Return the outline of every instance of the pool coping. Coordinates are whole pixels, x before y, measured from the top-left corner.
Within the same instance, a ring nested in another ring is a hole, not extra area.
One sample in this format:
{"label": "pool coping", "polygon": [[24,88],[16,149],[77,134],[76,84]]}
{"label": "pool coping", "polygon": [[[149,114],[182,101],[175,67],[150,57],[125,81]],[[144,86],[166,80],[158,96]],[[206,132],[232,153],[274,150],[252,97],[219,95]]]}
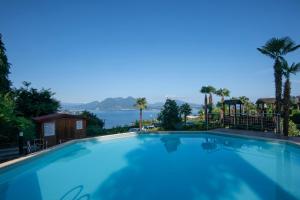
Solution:
{"label": "pool coping", "polygon": [[85,138],[72,140],[58,145],[56,145],[47,149],[29,154],[12,160],[7,161],[3,163],[0,163],[0,169],[4,169],[18,164],[23,161],[25,161],[32,158],[41,156],[47,153],[64,147],[71,144],[84,141],[91,140],[98,140],[102,141],[122,138],[131,137],[138,135],[156,134],[179,133],[183,133],[196,134],[196,132],[205,132],[212,133],[220,135],[225,135],[229,136],[245,138],[250,139],[255,139],[284,143],[300,146],[300,137],[298,142],[294,137],[290,137],[278,136],[278,135],[255,131],[240,130],[232,129],[211,129],[213,130],[201,131],[161,131],[139,132],[130,132],[114,134]]}
{"label": "pool coping", "polygon": [[135,132],[125,132],[127,133],[122,133],[107,135],[92,137],[85,138],[68,141],[64,143],[53,146],[43,150],[22,156],[18,158],[1,163],[0,164],[0,169],[4,169],[18,164],[23,161],[25,161],[29,159],[41,156],[47,153],[64,147],[71,144],[84,141],[93,140],[98,140],[102,141],[129,137],[135,136],[138,134]]}
{"label": "pool coping", "polygon": [[268,132],[252,131],[247,130],[231,129],[223,128],[219,128],[217,129],[206,130],[200,131],[154,131],[144,132],[141,134],[152,134],[150,133],[156,134],[177,133],[188,133],[192,134],[196,132],[205,132],[217,134],[222,135],[245,138],[250,139],[255,139],[271,141],[275,142],[286,143],[294,145],[300,147],[300,138],[294,137],[288,136],[290,137],[276,135],[276,134]]}

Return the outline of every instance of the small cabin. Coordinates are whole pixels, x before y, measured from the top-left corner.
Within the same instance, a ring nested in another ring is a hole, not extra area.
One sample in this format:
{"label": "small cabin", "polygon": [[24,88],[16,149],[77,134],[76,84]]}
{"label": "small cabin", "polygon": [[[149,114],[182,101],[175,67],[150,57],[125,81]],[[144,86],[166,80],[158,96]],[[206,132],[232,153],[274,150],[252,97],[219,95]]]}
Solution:
{"label": "small cabin", "polygon": [[83,116],[61,113],[54,113],[56,114],[52,114],[36,117],[32,119],[37,123],[37,128],[38,138],[41,139],[46,142],[47,141],[48,146],[52,146],[56,144],[58,144],[62,142],[74,139],[82,138],[86,137],[86,120]]}

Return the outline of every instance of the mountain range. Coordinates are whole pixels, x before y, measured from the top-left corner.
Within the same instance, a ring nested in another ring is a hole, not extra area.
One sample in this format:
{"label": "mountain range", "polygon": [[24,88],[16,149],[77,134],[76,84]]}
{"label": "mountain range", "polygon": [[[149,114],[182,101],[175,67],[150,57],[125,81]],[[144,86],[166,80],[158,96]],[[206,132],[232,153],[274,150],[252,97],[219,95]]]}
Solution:
{"label": "mountain range", "polygon": [[[115,98],[107,98],[100,102],[101,101],[95,101],[88,103],[61,103],[61,109],[64,110],[74,111],[74,110],[78,111],[79,110],[97,110],[101,111],[118,110],[130,110],[135,109],[134,104],[136,103],[136,99],[132,97],[122,98],[123,97],[119,97]],[[156,102],[158,103],[148,104],[148,109],[161,109],[165,103],[161,102]],[[193,108],[199,108],[202,106],[197,104],[189,103],[189,105]],[[179,106],[186,102],[179,100],[175,100],[178,106]]]}

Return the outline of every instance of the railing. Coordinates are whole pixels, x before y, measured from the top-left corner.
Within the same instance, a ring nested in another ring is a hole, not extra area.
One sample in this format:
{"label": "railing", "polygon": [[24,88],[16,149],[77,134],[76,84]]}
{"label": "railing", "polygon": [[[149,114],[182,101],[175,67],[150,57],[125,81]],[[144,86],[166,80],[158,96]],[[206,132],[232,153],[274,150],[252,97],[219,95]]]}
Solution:
{"label": "railing", "polygon": [[223,123],[225,127],[233,128],[237,128],[250,130],[271,131],[277,133],[281,132],[280,131],[280,115],[278,114],[267,114],[255,115],[243,114],[240,114],[236,115],[225,115],[223,119]]}

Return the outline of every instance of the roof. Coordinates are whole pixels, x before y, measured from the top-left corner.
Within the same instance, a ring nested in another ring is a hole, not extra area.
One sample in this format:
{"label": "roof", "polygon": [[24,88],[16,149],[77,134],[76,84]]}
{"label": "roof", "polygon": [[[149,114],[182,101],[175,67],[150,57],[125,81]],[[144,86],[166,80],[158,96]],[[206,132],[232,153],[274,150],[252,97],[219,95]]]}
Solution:
{"label": "roof", "polygon": [[224,100],[224,104],[231,105],[243,104],[243,102],[241,100],[237,99],[231,99],[227,100]]}
{"label": "roof", "polygon": [[267,104],[275,104],[276,99],[274,98],[259,98],[256,102],[256,104],[264,104],[262,103]]}
{"label": "roof", "polygon": [[54,114],[50,114],[37,117],[34,117],[33,120],[37,122],[42,122],[52,120],[58,119],[65,118],[85,119],[86,118],[80,115],[76,115],[63,113],[52,113]]}

